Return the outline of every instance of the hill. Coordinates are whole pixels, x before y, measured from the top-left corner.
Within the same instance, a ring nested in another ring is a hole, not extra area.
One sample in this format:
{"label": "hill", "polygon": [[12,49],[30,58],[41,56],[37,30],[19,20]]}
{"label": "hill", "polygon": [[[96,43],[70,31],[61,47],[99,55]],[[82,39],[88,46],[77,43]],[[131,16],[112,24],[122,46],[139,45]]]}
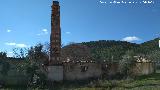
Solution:
{"label": "hill", "polygon": [[108,61],[109,60],[116,61],[122,59],[122,57],[125,53],[126,51],[131,50],[135,50],[135,49],[140,47],[140,45],[135,43],[132,43],[124,41],[107,40],[100,40],[98,41],[82,42],[81,44],[85,45],[91,49],[91,52],[93,56],[96,60],[104,60]]}
{"label": "hill", "polygon": [[108,61],[112,60],[113,61],[117,61],[121,60],[123,55],[124,55],[126,51],[131,51],[131,50],[135,52],[135,54],[143,54],[145,55],[157,50],[160,50],[158,46],[158,44],[159,38],[156,38],[156,39],[145,42],[141,44],[132,43],[124,41],[107,40],[92,41],[88,42],[76,43],[79,44],[80,44],[84,46],[84,45],[88,47],[91,53],[92,57],[94,57],[95,60],[99,60],[100,61],[104,60]]}
{"label": "hill", "polygon": [[154,52],[152,51],[160,50],[159,45],[160,44],[158,44],[160,39],[159,38],[155,38],[155,39],[145,42],[140,45],[140,50],[139,48],[140,52],[141,52],[145,54],[148,54]]}

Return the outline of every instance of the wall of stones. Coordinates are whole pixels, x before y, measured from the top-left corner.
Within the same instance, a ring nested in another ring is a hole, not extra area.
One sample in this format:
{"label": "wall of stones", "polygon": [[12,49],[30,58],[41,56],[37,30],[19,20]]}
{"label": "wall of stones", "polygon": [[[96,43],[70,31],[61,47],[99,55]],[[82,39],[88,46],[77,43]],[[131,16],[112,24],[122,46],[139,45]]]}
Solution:
{"label": "wall of stones", "polygon": [[155,72],[155,63],[151,62],[146,62],[144,63],[136,63],[135,68],[134,66],[133,71],[134,75],[146,75],[151,74]]}
{"label": "wall of stones", "polygon": [[63,66],[48,66],[48,74],[47,72],[48,76],[48,80],[55,81],[62,81],[63,79]]}
{"label": "wall of stones", "polygon": [[64,80],[82,80],[92,78],[97,78],[101,77],[102,73],[101,64],[93,63],[68,63],[64,64]]}
{"label": "wall of stones", "polygon": [[[135,67],[134,65],[132,69],[133,75],[139,76],[140,75],[146,75],[151,74],[155,72],[155,63],[151,62],[138,62],[135,64]],[[119,68],[119,64],[117,63],[105,63],[107,64],[102,64],[103,70],[103,74],[105,74],[109,76],[113,76],[117,74],[119,71],[120,73]]]}

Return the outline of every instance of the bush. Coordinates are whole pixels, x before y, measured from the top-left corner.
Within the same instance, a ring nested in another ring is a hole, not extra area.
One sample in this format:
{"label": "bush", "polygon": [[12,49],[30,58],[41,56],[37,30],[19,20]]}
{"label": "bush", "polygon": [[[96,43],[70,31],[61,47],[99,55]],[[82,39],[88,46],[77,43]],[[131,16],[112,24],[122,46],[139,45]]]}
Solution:
{"label": "bush", "polygon": [[135,58],[134,57],[134,52],[132,51],[127,51],[125,55],[122,57],[124,59],[120,60],[119,65],[119,70],[122,75],[124,75],[125,78],[132,76],[132,69],[136,62]]}

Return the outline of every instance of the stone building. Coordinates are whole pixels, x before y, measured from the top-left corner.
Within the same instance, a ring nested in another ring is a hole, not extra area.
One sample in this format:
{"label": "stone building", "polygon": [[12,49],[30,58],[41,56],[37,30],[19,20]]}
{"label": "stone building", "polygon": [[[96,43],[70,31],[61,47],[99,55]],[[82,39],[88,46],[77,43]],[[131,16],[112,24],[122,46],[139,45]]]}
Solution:
{"label": "stone building", "polygon": [[[147,57],[138,56],[134,56],[134,57],[136,61],[135,65],[132,67],[131,72],[133,72],[133,75],[137,76],[142,75],[146,75],[151,74],[155,72],[155,62],[152,61],[152,60],[145,58]],[[119,67],[120,67],[118,62],[114,62],[110,63],[106,62],[108,63],[104,63],[102,64],[103,74],[108,75],[110,78],[110,76],[114,76],[118,74],[120,72]]]}
{"label": "stone building", "polygon": [[[101,77],[103,73],[106,73],[111,76],[114,75],[119,72],[119,65],[118,63],[114,63],[106,64],[104,63],[102,64],[91,61],[93,60],[84,61],[78,60],[80,61],[74,60],[71,61],[66,58],[65,58],[67,62],[62,62],[61,53],[61,36],[60,19],[60,9],[59,2],[57,1],[53,1],[51,19],[51,28],[50,45],[50,56],[48,69],[47,71],[48,79],[52,81],[72,80],[81,80],[91,78],[97,78]],[[137,59],[137,62],[133,70],[137,76],[137,74],[140,75],[149,74],[154,72],[154,64],[151,62],[147,62],[149,61],[144,62],[143,60],[140,62],[139,63]]]}
{"label": "stone building", "polygon": [[134,68],[133,69],[133,74],[137,76],[144,75],[146,75],[151,74],[155,72],[155,63],[153,62],[137,62]]}
{"label": "stone building", "polygon": [[97,78],[101,77],[102,73],[101,64],[95,63],[97,62],[89,61],[79,61],[75,62],[65,62],[63,63],[64,67],[64,80],[83,80],[91,78]]}
{"label": "stone building", "polygon": [[154,62],[151,60],[143,56],[135,56],[135,57],[137,61],[137,62],[134,68],[133,69],[134,74],[137,75],[146,75],[151,74],[155,72],[155,62]]}

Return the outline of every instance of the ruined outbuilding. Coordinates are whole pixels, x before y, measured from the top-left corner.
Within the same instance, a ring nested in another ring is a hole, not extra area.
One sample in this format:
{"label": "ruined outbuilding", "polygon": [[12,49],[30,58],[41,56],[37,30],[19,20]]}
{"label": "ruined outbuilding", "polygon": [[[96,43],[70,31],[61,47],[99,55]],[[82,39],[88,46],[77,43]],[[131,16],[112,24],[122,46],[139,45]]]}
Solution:
{"label": "ruined outbuilding", "polygon": [[[116,75],[119,71],[118,72],[119,65],[118,63],[114,63],[106,64],[105,62],[102,64],[92,61],[90,57],[86,57],[89,59],[85,60],[81,60],[78,56],[78,60],[71,60],[71,58],[74,59],[76,59],[72,57],[62,58],[61,49],[61,37],[60,18],[60,9],[59,2],[57,1],[53,1],[51,19],[51,27],[50,46],[50,54],[49,65],[47,71],[48,79],[52,81],[72,80],[82,80],[90,78],[99,78],[103,75],[102,74],[106,73],[111,76],[114,75]],[[154,72],[154,63],[150,61],[147,61],[143,59],[137,59],[137,62],[134,68],[133,69],[133,73],[134,71],[136,75],[139,75],[150,74]],[[62,59],[64,59],[64,62],[62,62]],[[83,56],[85,56],[84,54]]]}

